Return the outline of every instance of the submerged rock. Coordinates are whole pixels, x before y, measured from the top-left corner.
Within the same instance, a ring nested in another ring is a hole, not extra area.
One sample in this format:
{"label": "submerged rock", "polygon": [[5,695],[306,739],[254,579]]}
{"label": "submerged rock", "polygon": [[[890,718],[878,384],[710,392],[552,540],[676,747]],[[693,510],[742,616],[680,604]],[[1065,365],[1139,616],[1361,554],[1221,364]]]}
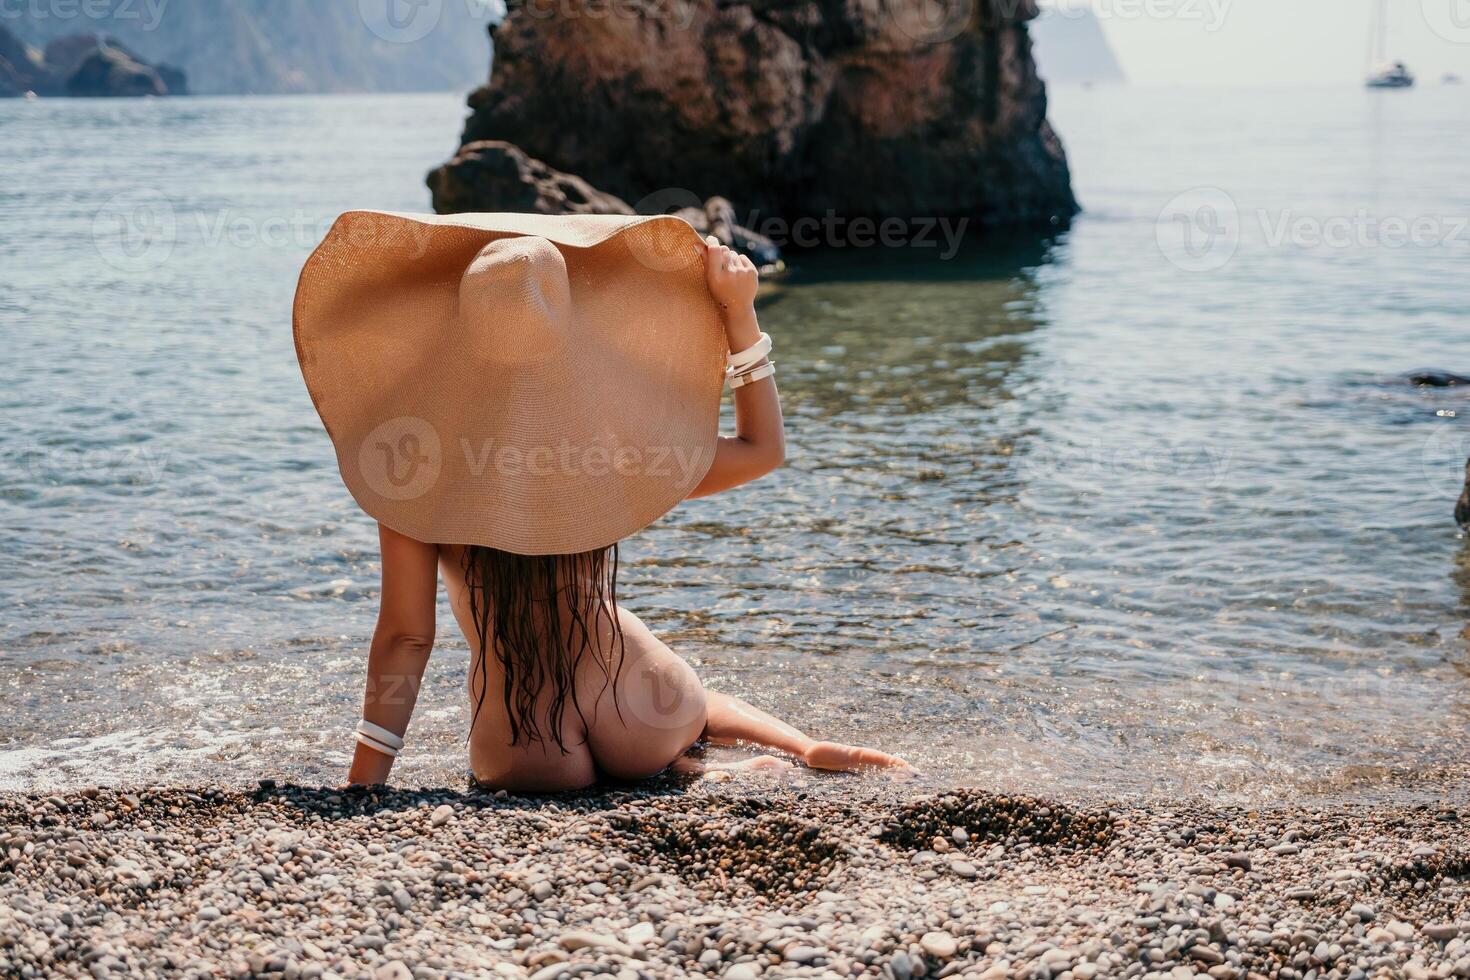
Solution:
{"label": "submerged rock", "polygon": [[1428,369],[1408,373],[1406,377],[1410,384],[1420,387],[1451,387],[1470,384],[1470,377],[1463,376],[1446,371],[1433,369]]}
{"label": "submerged rock", "polygon": [[479,143],[508,144],[554,173],[578,175],[586,185],[650,214],[720,197],[734,202],[735,226],[749,228],[781,243],[800,219],[963,219],[972,225],[1064,224],[1077,209],[1062,146],[1047,122],[1045,92],[1031,57],[1026,21],[1035,15],[1034,4],[988,0],[945,6],[922,0],[762,0],[757,3],[674,0],[593,9],[593,0],[571,0],[552,9],[515,6],[495,32],[494,68],[489,83],[474,93],[460,156],[430,176],[437,210],[482,210],[514,193],[494,189],[495,180],[525,182],[520,171],[467,168],[463,157]]}

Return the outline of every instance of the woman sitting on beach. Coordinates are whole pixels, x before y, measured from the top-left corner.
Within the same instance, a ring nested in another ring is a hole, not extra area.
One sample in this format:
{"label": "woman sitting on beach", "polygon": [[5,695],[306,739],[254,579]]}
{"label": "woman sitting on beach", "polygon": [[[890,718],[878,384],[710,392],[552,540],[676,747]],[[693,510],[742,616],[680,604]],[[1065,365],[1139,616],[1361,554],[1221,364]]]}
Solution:
{"label": "woman sitting on beach", "polygon": [[[754,308],[758,272],[748,258],[696,235],[678,219],[509,215],[416,216],[356,211],[343,216],[303,270],[295,311],[297,352],[314,401],[334,442],[343,479],[363,509],[379,521],[383,586],[350,782],[384,782],[404,740],[434,638],[439,575],[470,648],[471,775],[481,786],[531,791],[577,790],[605,777],[631,781],[669,768],[699,769],[684,753],[695,743],[750,744],[775,751],[739,765],[786,768],[791,757],[818,769],[909,768],[883,752],[815,739],[732,696],[705,689],[691,668],[615,600],[619,540],[651,523],[683,499],[726,491],[772,471],[784,459],[783,425],[768,337],[759,330]],[[737,435],[718,437],[720,393],[727,379],[734,390]]]}

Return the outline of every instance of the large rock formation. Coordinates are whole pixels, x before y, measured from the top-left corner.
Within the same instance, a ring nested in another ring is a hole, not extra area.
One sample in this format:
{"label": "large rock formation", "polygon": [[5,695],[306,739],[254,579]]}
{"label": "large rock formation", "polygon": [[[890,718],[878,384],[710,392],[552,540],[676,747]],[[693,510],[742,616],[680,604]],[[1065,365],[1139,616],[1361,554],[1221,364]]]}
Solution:
{"label": "large rock formation", "polygon": [[41,54],[23,44],[4,28],[0,26],[0,96],[18,96],[30,93],[47,96],[62,95],[94,97],[179,95],[187,91],[183,71],[166,65],[148,65],[114,39],[93,34],[77,34],[54,38]]}
{"label": "large rock formation", "polygon": [[1031,59],[1026,23],[1036,12],[1029,0],[564,0],[556,5],[517,5],[493,34],[496,54],[489,84],[474,93],[460,155],[429,177],[437,211],[485,209],[514,195],[494,188],[499,182],[524,180],[524,169],[491,172],[479,164],[485,141],[509,141],[537,167],[578,175],[592,188],[648,212],[720,195],[734,201],[741,224],[777,234],[799,218],[967,219],[974,225],[1064,223],[1076,210],[1064,153],[1046,120],[1046,94]]}

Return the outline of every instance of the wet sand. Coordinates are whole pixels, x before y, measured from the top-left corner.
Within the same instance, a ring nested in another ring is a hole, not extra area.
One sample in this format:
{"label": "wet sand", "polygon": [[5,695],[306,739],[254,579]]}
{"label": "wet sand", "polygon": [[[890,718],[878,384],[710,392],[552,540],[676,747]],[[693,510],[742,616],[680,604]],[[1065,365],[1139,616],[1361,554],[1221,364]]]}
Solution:
{"label": "wet sand", "polygon": [[90,790],[62,796],[0,794],[0,975],[45,976],[523,977],[828,976],[1043,978],[1085,980],[1097,977],[1470,977],[1470,807],[1440,805],[1237,810],[1200,803],[1081,805],[968,791],[905,798],[903,789],[884,787],[836,796],[788,792],[748,777],[724,783],[664,784],[557,799],[425,790],[340,791],[265,784],[253,793],[213,790]]}

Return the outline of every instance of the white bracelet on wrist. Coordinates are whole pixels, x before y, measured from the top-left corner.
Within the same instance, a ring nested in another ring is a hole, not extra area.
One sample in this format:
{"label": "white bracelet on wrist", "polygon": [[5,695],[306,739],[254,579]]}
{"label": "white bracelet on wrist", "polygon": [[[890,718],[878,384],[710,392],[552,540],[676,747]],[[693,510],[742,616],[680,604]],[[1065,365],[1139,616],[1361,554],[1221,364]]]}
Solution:
{"label": "white bracelet on wrist", "polygon": [[747,372],[758,364],[768,356],[772,348],[772,341],[767,333],[762,332],[757,342],[750,347],[742,351],[729,354],[727,358],[727,374],[737,375]]}
{"label": "white bracelet on wrist", "polygon": [[383,727],[362,718],[357,727],[356,734],[357,741],[388,756],[396,758],[404,745],[404,739]]}
{"label": "white bracelet on wrist", "polygon": [[730,385],[733,390],[744,386],[764,379],[773,376],[775,372],[775,363],[768,362],[763,365],[741,374],[736,375],[731,378]]}

